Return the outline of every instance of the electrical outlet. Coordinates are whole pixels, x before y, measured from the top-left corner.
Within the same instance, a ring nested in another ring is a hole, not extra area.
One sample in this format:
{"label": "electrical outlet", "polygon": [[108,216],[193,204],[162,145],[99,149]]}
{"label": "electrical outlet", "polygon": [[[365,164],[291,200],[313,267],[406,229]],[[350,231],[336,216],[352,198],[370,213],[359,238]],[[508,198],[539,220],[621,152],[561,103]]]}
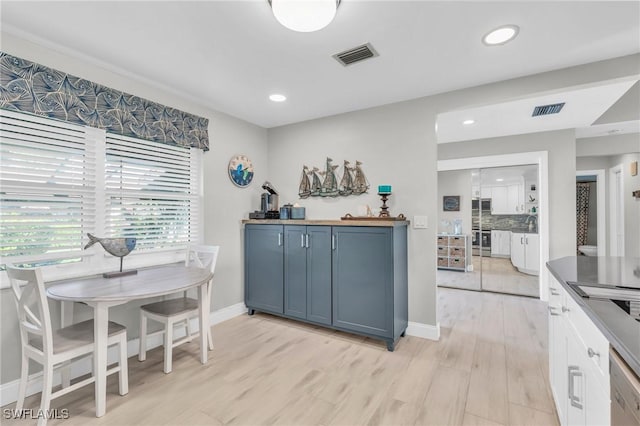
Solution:
{"label": "electrical outlet", "polygon": [[413,219],[413,228],[416,229],[427,229],[428,227],[428,220],[427,216],[414,216]]}

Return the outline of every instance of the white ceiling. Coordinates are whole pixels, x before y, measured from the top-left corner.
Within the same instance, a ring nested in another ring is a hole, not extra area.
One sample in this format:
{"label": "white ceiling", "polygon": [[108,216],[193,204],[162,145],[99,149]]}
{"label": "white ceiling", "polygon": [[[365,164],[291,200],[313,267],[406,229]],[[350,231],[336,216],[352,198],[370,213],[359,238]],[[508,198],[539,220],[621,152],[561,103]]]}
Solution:
{"label": "white ceiling", "polygon": [[589,127],[581,128],[576,129],[576,139],[595,137],[618,135],[633,133],[640,133],[640,120],[633,120],[624,122],[610,123],[597,125],[593,125]]}
{"label": "white ceiling", "polygon": [[[589,126],[601,116],[635,84],[636,80],[626,81],[599,85],[587,88],[567,89],[559,93],[547,94],[511,101],[439,114],[437,118],[437,135],[439,143],[443,143],[502,136],[574,128],[581,128]],[[545,116],[531,117],[535,107],[565,102],[565,105],[559,113]],[[468,125],[462,124],[466,120],[474,120],[474,124]]]}
{"label": "white ceiling", "polygon": [[[371,1],[343,0],[334,21],[325,29],[312,33],[298,33],[286,29],[275,21],[266,0],[228,1],[42,2],[6,1],[0,2],[2,30],[59,50],[95,60],[99,64],[174,92],[199,103],[265,127],[271,127],[393,102],[640,52],[640,3],[636,1],[498,2]],[[379,57],[347,67],[338,64],[330,55],[369,41],[379,53]],[[520,25],[519,37],[500,47],[484,47],[480,38],[490,30],[502,24]],[[286,94],[288,101],[279,104],[268,101],[268,95],[275,92]]]}

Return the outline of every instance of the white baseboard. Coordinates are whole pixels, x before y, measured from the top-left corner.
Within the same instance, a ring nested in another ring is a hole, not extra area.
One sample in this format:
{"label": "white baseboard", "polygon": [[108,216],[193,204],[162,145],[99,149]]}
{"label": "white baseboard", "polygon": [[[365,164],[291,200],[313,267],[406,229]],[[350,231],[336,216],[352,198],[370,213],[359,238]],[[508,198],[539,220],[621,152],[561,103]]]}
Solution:
{"label": "white baseboard", "polygon": [[414,322],[409,321],[408,326],[406,330],[406,334],[412,336],[436,341],[439,340],[440,334],[440,324],[432,325]]}
{"label": "white baseboard", "polygon": [[[210,324],[215,325],[235,317],[243,314],[247,312],[245,304],[241,302],[210,313]],[[19,379],[14,380],[0,385],[0,407],[17,401],[19,383]],[[71,379],[79,377],[92,371],[92,357],[86,357],[76,361],[71,364]],[[33,395],[42,391],[42,371],[29,376],[29,384],[27,388],[27,396]],[[163,338],[161,334],[150,335],[147,339],[147,348],[148,350],[161,346],[163,342]],[[139,349],[139,338],[127,341],[127,353],[129,358],[138,355]],[[114,347],[109,349],[107,358],[109,364],[117,362],[118,358],[117,349]],[[61,383],[60,372],[54,372],[53,380],[55,387]],[[184,337],[184,329],[177,329],[175,335],[175,339]],[[193,318],[192,323],[193,329],[197,329],[198,320]],[[214,345],[215,343],[215,333],[214,335]]]}

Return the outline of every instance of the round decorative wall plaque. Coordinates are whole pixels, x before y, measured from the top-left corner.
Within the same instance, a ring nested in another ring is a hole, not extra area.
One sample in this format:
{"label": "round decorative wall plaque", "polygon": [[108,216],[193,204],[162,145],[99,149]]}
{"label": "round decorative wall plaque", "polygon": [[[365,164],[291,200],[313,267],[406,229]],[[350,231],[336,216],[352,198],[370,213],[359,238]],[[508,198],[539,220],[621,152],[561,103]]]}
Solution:
{"label": "round decorative wall plaque", "polygon": [[251,182],[254,175],[253,165],[251,161],[247,156],[241,155],[236,155],[230,159],[228,167],[229,175],[232,182],[239,187],[247,187]]}

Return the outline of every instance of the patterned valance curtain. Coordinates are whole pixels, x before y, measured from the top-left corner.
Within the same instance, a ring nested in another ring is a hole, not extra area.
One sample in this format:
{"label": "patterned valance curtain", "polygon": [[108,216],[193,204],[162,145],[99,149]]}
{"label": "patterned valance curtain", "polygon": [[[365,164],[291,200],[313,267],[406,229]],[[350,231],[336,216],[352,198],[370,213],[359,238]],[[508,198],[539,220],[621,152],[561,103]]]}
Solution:
{"label": "patterned valance curtain", "polygon": [[587,243],[589,201],[590,187],[588,182],[576,182],[576,207],[577,229],[577,246],[586,245]]}
{"label": "patterned valance curtain", "polygon": [[208,119],[200,117],[135,96],[116,90],[5,53],[0,51],[0,108],[36,114],[97,128],[104,129],[109,132],[172,145],[201,148],[205,151],[209,150],[208,128]]}

